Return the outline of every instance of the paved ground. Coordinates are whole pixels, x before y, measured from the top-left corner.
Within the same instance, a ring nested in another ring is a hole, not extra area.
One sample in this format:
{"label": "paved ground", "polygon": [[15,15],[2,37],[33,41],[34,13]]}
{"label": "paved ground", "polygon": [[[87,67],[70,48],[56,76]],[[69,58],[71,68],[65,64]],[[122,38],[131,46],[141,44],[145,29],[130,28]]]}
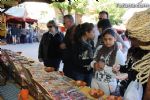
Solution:
{"label": "paved ground", "polygon": [[[20,44],[14,45],[10,44],[8,45],[0,46],[0,48],[4,49],[8,49],[14,51],[21,51],[23,56],[29,57],[37,61],[38,61],[38,51],[39,43],[34,43],[32,44]],[[19,92],[19,89],[14,85],[16,84],[6,83],[8,84],[4,86],[0,86],[0,97],[1,95],[4,99],[5,100],[17,100],[17,96]],[[62,70],[63,66],[62,62],[60,65],[60,70]],[[1,97],[0,100],[2,100]]]}
{"label": "paved ground", "polygon": [[[0,46],[0,48],[7,49],[14,51],[17,51],[15,52],[20,51],[23,53],[21,54],[27,57],[29,57],[37,61],[38,61],[38,51],[39,43],[33,43],[31,44],[27,43],[25,44],[15,44],[17,45],[10,44],[2,46]],[[62,70],[63,66],[62,62],[60,65],[60,70]]]}
{"label": "paved ground", "polygon": [[39,43],[34,43],[30,44],[22,44],[12,45],[12,44],[1,46],[0,47],[4,49],[9,49],[13,51],[19,51],[23,52],[23,56],[24,55],[31,58],[35,60],[38,60],[38,51]]}

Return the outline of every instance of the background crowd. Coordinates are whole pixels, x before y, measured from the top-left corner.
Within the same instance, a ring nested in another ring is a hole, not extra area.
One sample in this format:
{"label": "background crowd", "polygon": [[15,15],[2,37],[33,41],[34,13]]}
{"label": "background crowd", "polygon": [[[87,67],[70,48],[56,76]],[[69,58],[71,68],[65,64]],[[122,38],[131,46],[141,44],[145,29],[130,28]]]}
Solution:
{"label": "background crowd", "polygon": [[6,40],[8,44],[16,44],[25,43],[29,43],[38,42],[39,41],[37,35],[38,33],[37,28],[33,28],[32,25],[29,24],[27,28],[21,28],[23,27],[19,24],[15,24],[11,25],[8,25],[7,31]]}

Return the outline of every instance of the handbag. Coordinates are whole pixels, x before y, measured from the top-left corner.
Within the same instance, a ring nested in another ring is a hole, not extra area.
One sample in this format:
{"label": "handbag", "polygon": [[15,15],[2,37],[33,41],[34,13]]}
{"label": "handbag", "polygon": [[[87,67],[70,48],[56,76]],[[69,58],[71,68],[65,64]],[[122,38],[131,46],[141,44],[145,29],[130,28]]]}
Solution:
{"label": "handbag", "polygon": [[143,88],[141,83],[137,82],[137,80],[130,82],[129,86],[128,86],[126,91],[125,92],[124,96],[124,100],[142,100],[143,92]]}

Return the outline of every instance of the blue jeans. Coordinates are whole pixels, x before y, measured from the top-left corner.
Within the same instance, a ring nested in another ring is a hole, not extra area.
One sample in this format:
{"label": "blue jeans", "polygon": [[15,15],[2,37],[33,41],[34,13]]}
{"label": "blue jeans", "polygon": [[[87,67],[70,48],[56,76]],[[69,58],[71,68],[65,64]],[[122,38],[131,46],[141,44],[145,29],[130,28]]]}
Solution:
{"label": "blue jeans", "polygon": [[93,78],[93,73],[87,74],[82,73],[78,72],[73,72],[73,77],[74,75],[75,80],[79,80],[83,81],[87,83],[87,86],[91,86],[92,76]]}

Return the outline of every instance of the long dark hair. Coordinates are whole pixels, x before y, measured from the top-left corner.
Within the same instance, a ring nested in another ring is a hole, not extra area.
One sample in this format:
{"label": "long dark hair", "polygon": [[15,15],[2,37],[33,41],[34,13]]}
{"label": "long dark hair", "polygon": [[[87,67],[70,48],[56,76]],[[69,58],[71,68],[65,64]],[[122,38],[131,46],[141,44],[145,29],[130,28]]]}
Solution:
{"label": "long dark hair", "polygon": [[[113,66],[115,63],[117,53],[118,47],[116,41],[115,44],[111,47],[106,47],[104,44],[102,47],[98,52],[97,56],[96,57],[96,61],[102,61],[106,63],[106,65],[111,66]],[[103,37],[107,34],[108,34],[114,37],[115,39],[116,37],[116,35],[113,29],[109,28],[105,30],[104,30],[102,34],[102,38]],[[106,59],[107,58],[101,58],[102,56],[107,57],[105,56],[110,56],[110,57],[107,62]]]}
{"label": "long dark hair", "polygon": [[102,38],[103,37],[107,34],[109,34],[115,38],[116,38],[116,36],[115,31],[111,28],[107,28],[109,29],[104,30],[102,34]]}
{"label": "long dark hair", "polygon": [[87,23],[80,24],[76,27],[75,32],[74,38],[75,42],[80,42],[82,37],[83,36],[87,33],[85,32],[90,32],[94,27],[95,26],[91,23],[85,22]]}

